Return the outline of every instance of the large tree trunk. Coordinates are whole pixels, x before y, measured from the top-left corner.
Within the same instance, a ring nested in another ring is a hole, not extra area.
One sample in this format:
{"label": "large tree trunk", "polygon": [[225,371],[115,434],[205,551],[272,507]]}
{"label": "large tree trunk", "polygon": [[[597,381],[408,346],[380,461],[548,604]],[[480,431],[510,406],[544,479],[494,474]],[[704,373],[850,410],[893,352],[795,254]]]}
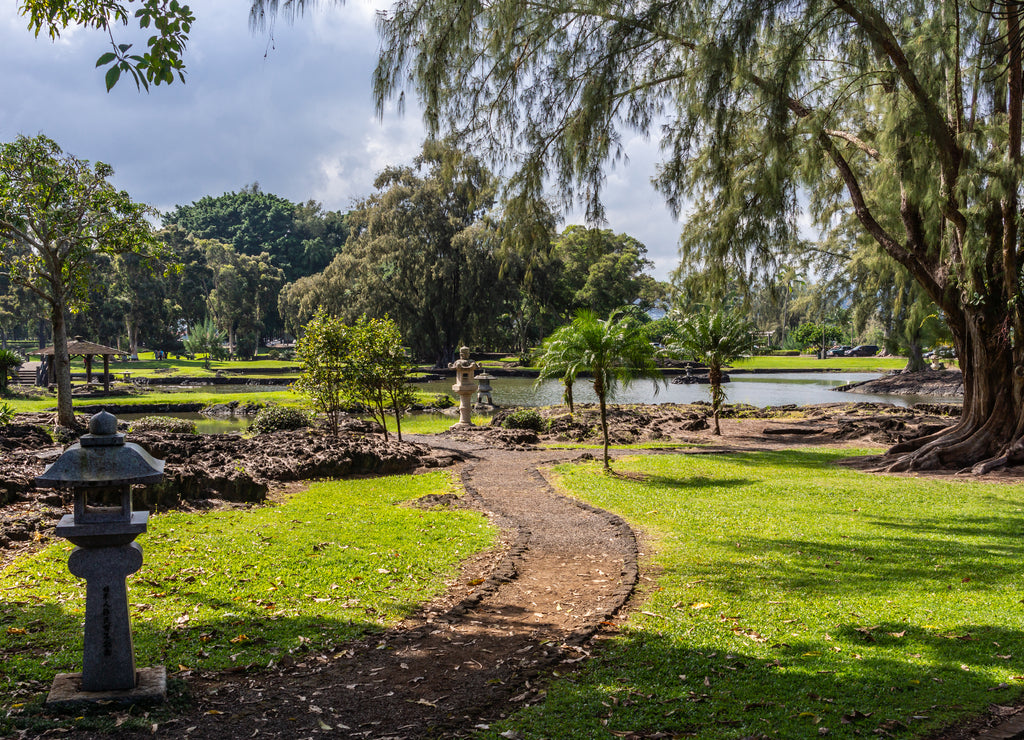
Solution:
{"label": "large tree trunk", "polygon": [[129,343],[129,353],[134,358],[138,358],[138,323],[129,318],[126,318],[126,326]]}
{"label": "large tree trunk", "polygon": [[984,309],[968,307],[962,331],[951,322],[963,378],[964,396],[962,414],[957,424],[941,432],[894,446],[886,454],[885,470],[898,471],[933,469],[959,469],[981,475],[1004,465],[1024,462],[1024,395],[1020,391],[1020,376],[1024,371],[1024,367],[1015,365],[1011,338],[998,328],[1005,323],[991,313],[986,316]]}
{"label": "large tree trunk", "polygon": [[63,302],[59,300],[53,310],[51,318],[54,342],[54,353],[53,358],[57,392],[57,422],[60,426],[73,428],[77,426],[73,412],[71,387],[70,364]]}

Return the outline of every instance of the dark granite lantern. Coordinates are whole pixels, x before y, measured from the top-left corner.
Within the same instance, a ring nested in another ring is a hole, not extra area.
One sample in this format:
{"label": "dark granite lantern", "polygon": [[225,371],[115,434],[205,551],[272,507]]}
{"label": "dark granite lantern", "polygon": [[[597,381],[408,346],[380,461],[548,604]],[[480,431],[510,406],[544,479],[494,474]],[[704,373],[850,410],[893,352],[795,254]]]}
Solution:
{"label": "dark granite lantern", "polygon": [[[155,459],[137,445],[125,442],[124,435],[117,433],[117,420],[112,414],[101,412],[90,419],[89,432],[62,454],[35,482],[38,487],[71,489],[74,499],[73,513],[63,517],[56,529],[57,535],[68,539],[77,546],[69,558],[69,571],[86,580],[86,604],[83,670],[81,674],[61,674],[56,677],[49,702],[62,702],[94,698],[117,699],[120,691],[130,701],[142,682],[146,685],[143,698],[152,699],[154,690],[163,695],[166,674],[163,668],[147,669],[145,678],[135,667],[125,578],[142,566],[142,549],[133,540],[146,531],[149,513],[132,511],[131,485],[159,482],[163,476],[164,461]],[[81,692],[93,692],[94,697],[80,696]]]}

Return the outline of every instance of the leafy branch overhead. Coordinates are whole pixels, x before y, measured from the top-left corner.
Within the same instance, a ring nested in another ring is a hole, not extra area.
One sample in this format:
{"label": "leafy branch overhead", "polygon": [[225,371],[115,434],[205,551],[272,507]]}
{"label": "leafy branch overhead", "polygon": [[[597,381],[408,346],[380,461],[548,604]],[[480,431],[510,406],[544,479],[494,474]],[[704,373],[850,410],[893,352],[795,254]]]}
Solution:
{"label": "leafy branch overhead", "polygon": [[[37,37],[44,32],[51,39],[59,38],[62,31],[73,25],[105,31],[109,37],[111,50],[97,58],[96,67],[106,67],[105,84],[108,91],[115,86],[123,74],[130,76],[138,88],[148,90],[150,85],[171,84],[176,77],[184,83],[185,68],[183,58],[194,17],[189,6],[174,0],[141,0],[132,13],[134,0],[123,3],[111,0],[22,0],[19,10],[29,21],[29,28]],[[146,40],[146,51],[135,50],[135,44],[118,42],[114,33],[115,27],[130,25],[133,19],[140,30],[153,29],[154,33]]]}

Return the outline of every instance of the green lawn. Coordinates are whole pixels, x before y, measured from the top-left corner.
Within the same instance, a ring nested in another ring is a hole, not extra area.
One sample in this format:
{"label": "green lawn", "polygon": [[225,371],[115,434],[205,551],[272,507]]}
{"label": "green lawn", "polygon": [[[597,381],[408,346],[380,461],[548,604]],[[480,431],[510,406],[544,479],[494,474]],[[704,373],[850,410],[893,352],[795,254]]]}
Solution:
{"label": "green lawn", "polygon": [[[840,357],[821,360],[811,356],[784,357],[780,356],[755,356],[736,361],[731,365],[738,369],[768,369],[817,371],[834,369],[859,372],[880,372],[905,368],[907,362],[906,358],[894,357]],[[946,361],[948,367],[950,362]]]}
{"label": "green lawn", "polygon": [[568,493],[623,515],[651,538],[642,544],[647,573],[656,578],[633,604],[631,616],[583,669],[554,680],[543,702],[484,733],[485,737],[557,738],[662,737],[732,738],[887,737],[912,738],[1024,696],[1024,590],[1020,584],[1024,549],[1024,490],[1019,486],[868,476],[833,467],[834,459],[851,453],[810,450],[736,455],[678,455],[635,458],[615,464],[617,469],[644,473],[643,482],[604,475],[597,464],[558,467],[559,478]]}
{"label": "green lawn", "polygon": [[[156,391],[139,390],[128,396],[92,397],[73,397],[73,407],[101,405],[105,402],[113,404],[130,404],[142,406],[169,403],[199,403],[207,405],[237,401],[243,405],[249,402],[258,403],[273,403],[292,406],[302,406],[306,401],[300,396],[290,391],[261,391],[257,385],[233,392],[208,390]],[[2,400],[20,413],[45,411],[56,407],[56,394],[48,394],[41,397],[26,398],[22,397],[8,397]],[[145,412],[145,408],[140,408],[139,412]]]}
{"label": "green lawn", "polygon": [[[211,377],[219,371],[230,373],[243,373],[250,376],[259,376],[261,370],[285,370],[298,374],[298,365],[297,361],[278,361],[266,359],[251,361],[245,360],[223,361],[211,360],[208,370],[204,359],[189,360],[179,359],[155,360],[152,352],[140,354],[140,360],[124,362],[110,361],[110,371],[114,373],[131,372],[133,378],[165,376]],[[71,364],[73,373],[85,373],[84,358],[74,357]],[[93,358],[93,372],[103,372],[102,358]],[[276,372],[267,377],[278,377]]]}
{"label": "green lawn", "polygon": [[[464,558],[495,543],[495,534],[482,516],[466,511],[427,511],[395,504],[422,495],[455,491],[450,473],[317,483],[280,506],[199,514],[172,513],[151,518],[148,532],[138,539],[146,554],[143,568],[128,579],[137,665],[165,664],[170,672],[266,664],[291,651],[330,653],[349,639],[395,623],[443,589]],[[12,563],[0,576],[0,735],[21,727],[45,728],[49,720],[39,714],[43,694],[57,672],[80,670],[85,583],[70,575],[66,567],[71,545],[63,541]]]}

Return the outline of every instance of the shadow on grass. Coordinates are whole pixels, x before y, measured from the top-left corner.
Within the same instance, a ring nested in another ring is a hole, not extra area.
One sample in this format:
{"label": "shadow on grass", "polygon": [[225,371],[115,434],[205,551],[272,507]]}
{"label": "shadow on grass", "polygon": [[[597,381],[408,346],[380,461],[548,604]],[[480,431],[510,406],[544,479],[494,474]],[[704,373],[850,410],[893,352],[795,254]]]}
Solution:
{"label": "shadow on grass", "polygon": [[[283,616],[265,613],[260,607],[221,600],[205,604],[223,611],[217,618],[192,620],[184,612],[170,629],[147,622],[145,615],[132,614],[132,628],[136,665],[141,666],[164,665],[170,675],[183,670],[221,670],[264,666],[286,655],[310,652],[328,653],[347,641],[384,630],[383,625],[363,619],[348,620],[316,616]],[[81,707],[66,711],[44,707],[45,698],[55,674],[81,671],[84,614],[71,612],[51,603],[8,602],[0,604],[0,696],[0,735],[19,729],[38,730],[67,726],[68,711],[76,717],[82,713]],[[100,707],[94,712],[84,712],[90,719],[82,723],[75,720],[74,727],[81,729],[109,729],[111,710]],[[180,700],[152,710],[152,723],[183,709]],[[419,604],[394,604],[395,608],[411,613]]]}
{"label": "shadow on grass", "polygon": [[647,485],[657,486],[659,488],[677,491],[711,488],[722,488],[746,486],[755,483],[753,479],[739,478],[713,478],[699,475],[682,478],[648,474],[644,476],[641,482]]}
{"label": "shadow on grass", "polygon": [[[546,702],[518,714],[512,724],[527,737],[594,738],[616,736],[659,737],[693,736],[703,738],[806,738],[826,734],[832,737],[874,736],[912,738],[984,712],[989,704],[1016,701],[1024,691],[1024,684],[1007,685],[979,672],[988,665],[1008,666],[1003,659],[980,660],[973,643],[896,622],[875,627],[867,637],[855,624],[840,632],[828,646],[797,640],[773,645],[758,656],[737,639],[735,650],[701,646],[649,631],[631,631],[614,640],[590,665],[572,677],[549,688]],[[1022,632],[974,624],[961,626],[956,632],[1018,648],[1024,648]],[[859,656],[868,640],[889,641],[900,647],[899,654]]]}

